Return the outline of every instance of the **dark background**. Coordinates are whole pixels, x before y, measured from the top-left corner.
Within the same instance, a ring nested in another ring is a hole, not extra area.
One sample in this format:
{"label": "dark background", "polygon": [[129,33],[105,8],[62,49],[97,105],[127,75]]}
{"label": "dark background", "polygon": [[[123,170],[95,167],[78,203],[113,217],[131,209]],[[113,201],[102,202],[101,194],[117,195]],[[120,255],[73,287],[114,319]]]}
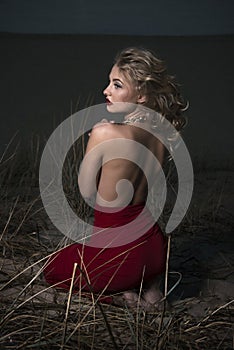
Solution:
{"label": "dark background", "polygon": [[116,52],[125,47],[134,45],[141,46],[154,50],[159,57],[166,60],[169,72],[176,75],[185,98],[189,100],[191,106],[187,112],[189,123],[184,133],[184,138],[190,152],[195,167],[232,168],[234,164],[233,157],[234,132],[233,121],[233,96],[234,76],[233,72],[234,52],[234,1],[176,1],[164,0],[138,2],[130,0],[119,2],[65,1],[36,2],[27,0],[15,1],[0,1],[1,81],[0,85],[1,103],[1,127],[0,131],[2,151],[16,132],[23,149],[30,147],[31,135],[42,135],[48,137],[55,127],[73,112],[86,106],[90,101],[94,104],[104,102],[102,91],[107,83],[109,71]]}

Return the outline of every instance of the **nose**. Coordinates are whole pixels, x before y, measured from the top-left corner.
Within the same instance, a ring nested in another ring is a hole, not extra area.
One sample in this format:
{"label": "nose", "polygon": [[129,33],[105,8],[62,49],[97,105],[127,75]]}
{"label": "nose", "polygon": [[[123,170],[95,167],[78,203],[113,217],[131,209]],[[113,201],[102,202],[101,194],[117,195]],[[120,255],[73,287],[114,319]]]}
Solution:
{"label": "nose", "polygon": [[110,95],[110,92],[109,85],[103,90],[103,94],[106,96]]}

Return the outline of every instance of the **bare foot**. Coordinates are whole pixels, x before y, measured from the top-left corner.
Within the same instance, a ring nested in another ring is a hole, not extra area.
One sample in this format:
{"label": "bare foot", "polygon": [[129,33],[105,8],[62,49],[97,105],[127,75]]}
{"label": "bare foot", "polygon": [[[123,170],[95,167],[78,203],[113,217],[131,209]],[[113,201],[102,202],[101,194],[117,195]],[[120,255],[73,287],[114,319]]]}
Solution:
{"label": "bare foot", "polygon": [[128,306],[132,307],[136,307],[138,302],[139,302],[139,297],[137,293],[133,291],[127,291],[123,293],[123,296]]}
{"label": "bare foot", "polygon": [[163,295],[159,288],[160,283],[160,279],[158,278],[157,278],[152,281],[146,286],[146,289],[143,294],[144,306],[145,310],[148,311],[155,309],[161,310],[163,305],[162,306]]}
{"label": "bare foot", "polygon": [[139,296],[135,291],[131,290],[126,291],[120,294],[113,297],[114,303],[115,305],[120,306],[128,306],[131,308],[135,308],[139,307],[146,311],[160,311],[163,309],[164,305],[162,301],[163,301],[163,295],[159,288],[160,282],[160,277],[158,277],[151,281],[146,284],[145,289],[141,298]]}
{"label": "bare foot", "polygon": [[124,306],[127,304],[129,307],[134,308],[137,306],[138,300],[138,294],[135,292],[130,290],[124,292],[119,295],[117,295],[113,296],[114,304],[118,306]]}

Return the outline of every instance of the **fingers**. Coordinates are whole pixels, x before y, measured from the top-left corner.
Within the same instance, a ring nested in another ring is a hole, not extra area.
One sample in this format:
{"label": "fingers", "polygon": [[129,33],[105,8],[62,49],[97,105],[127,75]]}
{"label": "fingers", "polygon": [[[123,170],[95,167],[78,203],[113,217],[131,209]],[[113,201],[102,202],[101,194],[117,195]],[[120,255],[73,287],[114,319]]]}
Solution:
{"label": "fingers", "polygon": [[[112,124],[116,122],[113,120],[109,121],[105,118],[104,118],[102,119],[101,120],[101,121],[96,123],[93,127],[92,129],[96,128],[97,127],[102,126],[104,124],[111,123]],[[88,133],[88,136],[92,135],[91,134],[91,133],[92,132]]]}
{"label": "fingers", "polygon": [[97,127],[106,123],[108,123],[108,120],[104,118],[105,119],[103,119],[99,122],[96,123],[93,127],[93,128]]}
{"label": "fingers", "polygon": [[128,116],[128,118],[134,118],[147,117],[149,114],[149,110],[144,107],[145,106],[139,105],[138,105],[133,112],[131,112]]}

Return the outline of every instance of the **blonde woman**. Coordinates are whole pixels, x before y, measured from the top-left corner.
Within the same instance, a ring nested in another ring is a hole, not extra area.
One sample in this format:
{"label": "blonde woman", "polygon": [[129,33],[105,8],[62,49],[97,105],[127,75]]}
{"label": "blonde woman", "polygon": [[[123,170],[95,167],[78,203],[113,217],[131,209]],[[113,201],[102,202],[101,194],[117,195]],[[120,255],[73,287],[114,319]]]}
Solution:
{"label": "blonde woman", "polygon": [[[157,170],[150,157],[152,153],[162,165],[164,157],[164,146],[152,132],[157,123],[152,114],[145,113],[146,108],[155,111],[168,120],[179,131],[184,125],[184,119],[182,115],[185,105],[174,79],[167,72],[165,63],[156,57],[151,51],[139,48],[127,48],[118,54],[109,75],[109,84],[103,91],[106,101],[106,108],[112,114],[119,113],[123,115],[122,123],[109,122],[104,120],[93,128],[87,145],[86,154],[80,170],[78,181],[81,193],[86,198],[96,195],[96,204],[94,214],[94,235],[91,239],[92,245],[84,245],[76,243],[54,254],[47,265],[45,272],[46,280],[51,284],[56,284],[60,287],[69,289],[74,263],[78,265],[73,289],[102,294],[101,301],[120,305],[126,303],[130,306],[134,306],[138,301],[146,310],[158,305],[162,297],[159,287],[159,278],[165,269],[165,265],[167,241],[158,224],[154,222],[150,212],[146,206],[148,191],[147,174],[157,177]],[[133,145],[140,144],[149,151],[143,158],[139,151]],[[117,143],[127,157],[114,157]],[[122,187],[118,191],[117,186],[123,179],[128,181],[132,186]],[[116,238],[118,244],[113,245],[111,241]],[[142,285],[141,299],[138,293]],[[142,157],[141,166],[138,166],[140,157]],[[102,228],[97,236],[97,228]],[[130,153],[131,160],[127,159]]]}

